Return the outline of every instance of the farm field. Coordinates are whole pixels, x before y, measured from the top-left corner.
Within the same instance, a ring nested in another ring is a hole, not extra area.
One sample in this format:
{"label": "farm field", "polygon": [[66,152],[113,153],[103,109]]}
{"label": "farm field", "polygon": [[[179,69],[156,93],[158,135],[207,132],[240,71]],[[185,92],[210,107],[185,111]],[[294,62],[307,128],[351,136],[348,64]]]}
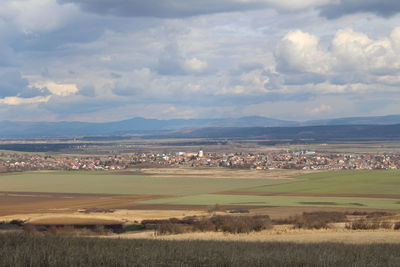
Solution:
{"label": "farm field", "polygon": [[[266,214],[271,214],[276,217],[314,209],[326,210],[330,209],[343,210],[377,209],[400,210],[400,171],[361,171],[307,172],[287,170],[269,171],[190,169],[180,169],[143,169],[139,173],[125,172],[35,172],[4,175],[0,175],[0,215],[4,216],[28,214],[71,214],[86,208],[101,208],[121,210],[141,211],[171,211],[172,216],[190,211],[205,212],[210,206],[218,204],[227,209],[243,207],[250,210],[262,210]],[[121,218],[133,219],[136,215],[130,214]]]}
{"label": "farm field", "polygon": [[129,194],[152,195],[191,195],[209,193],[228,190],[233,190],[246,187],[251,187],[281,183],[290,181],[290,179],[263,179],[241,178],[228,179],[209,176],[207,177],[183,177],[185,176],[160,177],[149,175],[133,175],[105,174],[101,172],[96,176],[96,172],[36,172],[26,173],[0,176],[0,190],[4,192],[36,192],[59,193],[100,194]]}
{"label": "farm field", "polygon": [[[391,220],[398,220],[397,214],[400,209],[400,171],[339,171],[331,172],[273,171],[190,169],[170,169],[148,169],[132,172],[36,172],[0,175],[0,221],[22,220],[26,226],[66,225],[70,226],[108,224],[125,225],[150,220],[177,218],[182,219],[189,216],[212,216],[216,214],[227,216],[247,216],[231,214],[234,210],[245,210],[249,216],[267,215],[278,220],[308,212],[360,212],[390,211],[393,215]],[[272,230],[243,235],[208,232],[161,236],[156,239],[187,240],[198,239],[223,241],[290,242],[314,243],[318,242],[365,243],[397,243],[400,232],[396,230],[381,229],[370,232],[361,232],[336,228],[318,231],[303,229],[282,228],[278,225]],[[154,232],[145,230],[141,232],[111,235],[108,237],[140,239],[155,239]]]}
{"label": "farm field", "polygon": [[[0,216],[16,214],[20,217],[24,214],[55,213],[73,213],[80,209],[91,208],[124,209],[141,211],[146,210],[172,210],[192,210],[203,211],[208,208],[203,205],[163,205],[141,204],[140,201],[152,199],[207,194],[223,191],[230,191],[244,188],[293,181],[287,177],[299,173],[299,171],[283,170],[267,172],[261,172],[245,170],[229,170],[219,169],[215,170],[205,169],[143,169],[139,172],[134,171],[112,172],[89,172],[85,171],[69,172],[34,172],[0,175]],[[171,212],[173,217],[175,212]]]}
{"label": "farm field", "polygon": [[279,207],[277,206],[296,207],[310,206],[319,207],[328,207],[355,208],[391,209],[400,209],[400,203],[399,199],[385,198],[369,198],[347,197],[318,197],[296,196],[264,196],[242,195],[205,194],[202,195],[188,196],[172,198],[164,198],[141,201],[142,204],[155,204],[178,205],[211,205],[215,204],[224,205],[262,206]]}
{"label": "farm field", "polygon": [[261,186],[233,191],[221,192],[217,194],[204,194],[180,197],[155,199],[142,201],[142,203],[153,204],[182,205],[186,204],[191,205],[195,204],[210,205],[217,203],[221,205],[241,205],[264,206],[303,206],[357,208],[391,209],[395,210],[400,209],[400,171],[360,171],[337,171],[312,173],[296,176],[291,182],[283,184]]}
{"label": "farm field", "polygon": [[295,193],[299,194],[304,193],[335,194],[342,194],[389,195],[400,195],[400,170],[345,170],[343,171],[334,171],[328,172],[312,173],[301,175],[295,177],[295,182],[289,184],[274,186],[266,186],[246,189],[242,191],[250,192],[271,193]]}

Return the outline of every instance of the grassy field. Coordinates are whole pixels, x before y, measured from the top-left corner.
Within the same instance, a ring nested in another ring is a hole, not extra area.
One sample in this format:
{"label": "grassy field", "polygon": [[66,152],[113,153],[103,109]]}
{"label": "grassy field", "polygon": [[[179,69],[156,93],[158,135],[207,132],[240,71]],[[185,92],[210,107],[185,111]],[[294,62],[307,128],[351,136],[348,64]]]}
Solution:
{"label": "grassy field", "polygon": [[[380,171],[358,170],[356,171],[339,171],[310,173],[296,176],[292,179],[283,178],[279,179],[269,176],[263,179],[258,176],[263,172],[255,172],[241,173],[237,178],[213,178],[212,173],[208,172],[192,173],[190,177],[179,174],[170,173],[166,176],[159,177],[164,173],[136,175],[99,172],[45,172],[25,173],[0,176],[0,190],[6,192],[38,192],[123,195],[140,195],[145,197],[132,200],[119,200],[117,207],[129,207],[130,204],[151,205],[212,205],[216,204],[225,205],[281,207],[330,207],[359,209],[364,208],[400,210],[400,171]],[[107,203],[103,196],[92,204],[113,208],[114,202]],[[82,207],[77,202],[71,200],[70,206]],[[89,203],[87,199],[81,203]],[[249,178],[244,178],[247,173]],[[93,205],[85,204],[90,207]]]}
{"label": "grassy field", "polygon": [[[206,205],[218,204],[225,205],[277,206],[305,206],[353,208],[396,209],[400,209],[400,171],[344,171],[322,172],[296,176],[290,183],[262,186],[241,189],[236,192],[223,192],[219,194],[203,194],[180,197],[148,200],[141,202],[146,204],[193,205],[197,204]],[[261,195],[269,193],[271,195]]]}
{"label": "grassy field", "polygon": [[274,242],[265,243],[255,242],[188,241],[133,240],[109,240],[93,238],[78,238],[46,235],[40,236],[21,234],[0,234],[0,266],[83,266],[289,266],[398,266],[400,255],[400,244],[362,244],[354,245],[338,243],[327,243],[305,244]]}
{"label": "grassy field", "polygon": [[324,172],[300,175],[295,178],[299,181],[291,183],[274,186],[266,186],[246,189],[242,191],[260,192],[283,193],[305,193],[338,194],[387,194],[400,195],[400,170],[346,170],[344,171],[340,171]]}
{"label": "grassy field", "polygon": [[172,198],[166,198],[142,201],[143,204],[156,204],[179,205],[211,205],[215,204],[226,205],[262,206],[286,206],[290,207],[299,206],[333,207],[348,208],[363,208],[386,209],[400,209],[400,203],[399,199],[383,198],[369,198],[347,197],[317,197],[295,196],[264,196],[242,195],[207,194],[200,195]]}
{"label": "grassy field", "polygon": [[4,192],[41,192],[64,193],[116,194],[166,195],[189,195],[202,194],[251,187],[274,184],[285,182],[283,179],[229,179],[207,178],[167,177],[169,178],[140,175],[117,175],[91,172],[84,173],[82,172],[44,172],[42,173],[24,173],[4,176],[0,176],[0,190]]}

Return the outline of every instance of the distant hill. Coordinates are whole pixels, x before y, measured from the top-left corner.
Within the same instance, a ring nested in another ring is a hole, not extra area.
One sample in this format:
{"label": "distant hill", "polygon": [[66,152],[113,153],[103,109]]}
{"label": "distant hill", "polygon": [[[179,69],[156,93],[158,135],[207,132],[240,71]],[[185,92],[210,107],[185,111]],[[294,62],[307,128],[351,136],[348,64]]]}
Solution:
{"label": "distant hill", "polygon": [[400,140],[400,124],[396,124],[394,125],[341,125],[319,126],[285,127],[213,127],[196,129],[186,132],[180,132],[167,135],[168,137],[173,138],[231,138],[235,139],[239,138],[248,138],[274,140],[286,140],[291,143],[296,140],[300,142],[312,142],[316,141],[321,142],[327,141],[376,140]]}
{"label": "distant hill", "polygon": [[157,131],[175,130],[187,128],[218,127],[245,127],[266,126],[270,127],[279,126],[293,126],[297,124],[296,122],[254,116],[252,117],[217,119],[172,119],[168,120],[148,119],[138,117],[128,120],[113,122],[98,123],[78,122],[16,122],[6,121],[0,122],[0,137],[15,137],[19,138],[28,137],[55,137],[78,136],[85,136],[92,135],[92,136],[107,135],[142,134]]}
{"label": "distant hill", "polygon": [[355,117],[341,118],[321,120],[316,120],[306,121],[302,123],[299,124],[302,125],[306,126],[317,125],[382,125],[399,124],[400,122],[400,115],[389,115],[385,116],[365,117]]}
{"label": "distant hill", "polygon": [[[300,122],[276,119],[258,116],[253,116],[238,118],[204,119],[171,119],[167,120],[151,119],[142,118],[138,117],[127,120],[112,122],[99,123],[81,122],[18,122],[6,121],[0,122],[0,137],[7,138],[49,137],[97,136],[129,135],[132,134],[149,134],[154,135],[172,131],[183,132],[187,134],[192,133],[192,135],[198,134],[202,131],[208,131],[215,132],[215,136],[219,132],[229,136],[228,131],[236,132],[240,132],[239,128],[247,127],[242,131],[248,131],[249,127],[294,127],[317,126],[346,125],[383,125],[400,124],[400,115],[390,115],[379,117],[364,117],[342,118],[323,120],[306,121]],[[292,130],[286,128],[285,132],[291,132]]]}

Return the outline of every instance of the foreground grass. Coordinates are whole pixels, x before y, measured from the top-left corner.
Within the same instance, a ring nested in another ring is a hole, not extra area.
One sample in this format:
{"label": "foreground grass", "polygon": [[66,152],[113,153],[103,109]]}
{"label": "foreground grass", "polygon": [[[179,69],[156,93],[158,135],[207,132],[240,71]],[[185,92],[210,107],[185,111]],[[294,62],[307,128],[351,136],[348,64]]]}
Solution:
{"label": "foreground grass", "polygon": [[215,241],[170,241],[148,240],[110,240],[90,238],[80,238],[56,236],[39,236],[23,234],[0,234],[0,266],[247,266],[394,266],[398,266],[400,255],[400,244],[347,245],[335,243],[305,244],[282,243],[219,242]]}

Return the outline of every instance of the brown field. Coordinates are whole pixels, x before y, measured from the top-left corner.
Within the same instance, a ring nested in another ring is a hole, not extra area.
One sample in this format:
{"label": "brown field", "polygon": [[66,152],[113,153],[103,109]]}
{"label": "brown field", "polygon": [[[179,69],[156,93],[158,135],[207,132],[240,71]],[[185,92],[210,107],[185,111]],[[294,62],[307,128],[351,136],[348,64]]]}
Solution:
{"label": "brown field", "polygon": [[[175,205],[153,204],[139,204],[140,201],[175,196],[141,195],[121,195],[97,194],[48,193],[26,192],[0,192],[0,216],[13,215],[19,216],[23,214],[41,214],[45,213],[58,214],[74,213],[80,209],[89,208],[98,208],[130,210],[159,210],[164,211],[173,210],[178,210],[202,212],[206,210],[208,206],[204,205]],[[236,178],[269,179],[288,178],[300,174],[304,174],[308,171],[296,170],[272,170],[267,172],[263,171],[235,170],[231,170],[223,168],[201,168],[197,169],[191,168],[149,168],[138,171],[127,171],[104,173],[99,173],[99,175],[118,174],[141,175],[170,178],[171,177],[183,177],[208,178],[212,177],[219,178]],[[224,209],[232,209],[241,207],[235,205],[223,206]],[[261,208],[258,206],[247,206],[247,209]],[[11,175],[9,174],[0,174],[1,175]]]}
{"label": "brown field", "polygon": [[[141,201],[170,197],[175,196],[145,195],[86,194],[56,193],[5,192],[0,192],[0,221],[23,220],[26,224],[39,225],[93,225],[116,224],[130,224],[147,220],[177,218],[183,218],[187,216],[194,216],[209,215],[210,206],[205,205],[153,204],[142,204]],[[227,241],[288,242],[307,243],[330,242],[357,243],[400,243],[400,230],[347,230],[342,228],[318,230],[294,229],[278,225],[271,230],[247,234],[228,234],[219,232],[205,233],[194,232],[175,235],[155,236],[153,231],[132,232],[119,235],[113,234],[107,237],[118,238],[137,238],[176,240],[222,240]],[[120,172],[114,172],[109,174],[130,175],[142,175],[158,177],[194,177],[199,179],[212,177],[219,178],[234,178],[241,179],[246,178],[265,179],[288,178],[308,172],[301,170],[281,170],[261,171],[214,169],[166,168],[149,168],[138,171]],[[235,205],[220,205],[218,210],[211,213],[222,215],[228,215],[231,209],[246,209],[250,211],[246,215],[269,215],[271,219],[280,219],[302,214],[303,212],[326,211],[335,211],[348,212],[361,211],[365,212],[378,210],[365,208],[319,207],[308,206],[298,207],[285,207],[257,206],[248,202],[249,206]],[[289,193],[236,192],[239,190],[220,192],[214,194],[235,195],[285,196],[338,197],[400,198],[400,195],[342,194]],[[85,209],[91,209],[96,210],[89,212]],[[108,175],[106,172],[98,175]],[[395,221],[399,221],[398,216]]]}
{"label": "brown field", "polygon": [[216,177],[214,178],[244,179],[248,178],[255,179],[275,179],[290,178],[298,175],[319,172],[314,170],[303,170],[281,169],[277,169],[265,171],[251,170],[247,170],[220,168],[144,168],[139,171],[135,172],[120,172],[114,174],[127,174],[131,175],[135,174],[140,175],[150,175],[160,177],[186,177],[205,178]]}
{"label": "brown field", "polygon": [[[184,211],[205,212],[209,206],[205,205],[180,205],[158,204],[141,204],[136,202],[140,201],[167,197],[166,196],[132,195],[113,195],[91,194],[75,194],[53,193],[32,193],[0,192],[0,216],[15,215],[17,217],[23,214],[72,214],[78,212],[78,210],[88,208],[97,208],[123,210],[142,211],[148,210],[153,211]],[[268,207],[252,206],[250,205],[245,207],[258,215],[261,213],[270,215],[272,218],[288,216],[305,212],[321,210],[321,207]],[[325,207],[324,210],[329,211],[353,211],[358,209],[351,208]],[[231,209],[244,208],[240,205],[220,205],[221,210],[229,210]],[[363,210],[369,210],[364,208]]]}
{"label": "brown field", "polygon": [[72,212],[86,208],[99,208],[122,209],[130,208],[135,206],[134,202],[139,201],[160,198],[160,196],[138,195],[108,195],[86,194],[74,194],[52,193],[32,193],[0,192],[0,215],[5,215],[31,213],[59,213]]}
{"label": "brown field", "polygon": [[[162,198],[167,196],[137,195],[116,195],[94,194],[76,194],[54,193],[0,192],[0,221],[8,221],[13,219],[32,220],[47,218],[55,218],[55,223],[62,223],[62,220],[69,221],[84,217],[86,221],[92,219],[96,221],[101,220],[138,221],[145,219],[161,219],[175,217],[181,217],[193,215],[201,215],[206,213],[210,206],[204,205],[180,205],[158,204],[140,204],[139,201]],[[262,215],[267,214],[272,218],[282,218],[307,212],[320,211],[322,207],[268,207],[252,206],[250,205],[245,207],[251,214]],[[93,212],[86,214],[79,211],[90,208],[107,209],[112,209],[116,211],[112,213],[101,213]],[[346,211],[351,212],[359,210],[355,208],[323,207],[323,211]],[[234,209],[244,208],[238,205],[220,205],[221,213]],[[363,211],[373,211],[368,209],[363,208]]]}

